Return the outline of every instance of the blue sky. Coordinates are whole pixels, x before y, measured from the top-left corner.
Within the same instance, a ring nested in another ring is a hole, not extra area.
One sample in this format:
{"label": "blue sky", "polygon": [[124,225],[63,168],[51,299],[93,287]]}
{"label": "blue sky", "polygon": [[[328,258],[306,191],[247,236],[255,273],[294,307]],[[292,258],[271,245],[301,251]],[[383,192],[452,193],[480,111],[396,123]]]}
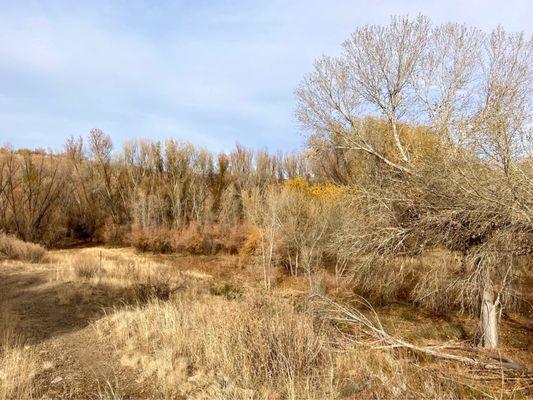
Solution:
{"label": "blue sky", "polygon": [[359,24],[386,23],[392,14],[426,14],[436,23],[451,21],[464,22],[488,30],[499,24],[512,31],[532,32],[533,1],[510,0],[500,1],[454,0],[344,1],[280,0],[262,1],[56,1],[0,0],[0,145],[9,143],[16,147],[59,149],[69,135],[85,135],[91,128],[102,128],[118,146],[129,138],[164,139],[170,137],[190,141],[214,150],[227,150],[237,142],[250,147],[289,151],[297,149],[305,142],[294,118],[295,101],[293,91],[304,74],[311,70],[313,60],[322,54],[337,54],[341,43]]}

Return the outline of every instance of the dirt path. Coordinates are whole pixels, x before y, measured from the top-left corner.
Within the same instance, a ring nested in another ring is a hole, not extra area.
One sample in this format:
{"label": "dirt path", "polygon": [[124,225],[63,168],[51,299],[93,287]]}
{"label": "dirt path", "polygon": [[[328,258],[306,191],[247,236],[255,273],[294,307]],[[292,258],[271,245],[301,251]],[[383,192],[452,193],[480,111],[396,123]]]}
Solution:
{"label": "dirt path", "polygon": [[16,325],[17,334],[35,349],[40,362],[40,370],[36,378],[37,398],[52,399],[151,398],[150,389],[138,384],[132,371],[121,366],[115,358],[113,349],[107,347],[100,341],[92,323],[117,307],[123,306],[120,293],[93,287],[88,284],[54,281],[55,267],[51,265],[30,266],[16,263],[11,264],[5,263],[0,270],[0,301],[17,320]]}

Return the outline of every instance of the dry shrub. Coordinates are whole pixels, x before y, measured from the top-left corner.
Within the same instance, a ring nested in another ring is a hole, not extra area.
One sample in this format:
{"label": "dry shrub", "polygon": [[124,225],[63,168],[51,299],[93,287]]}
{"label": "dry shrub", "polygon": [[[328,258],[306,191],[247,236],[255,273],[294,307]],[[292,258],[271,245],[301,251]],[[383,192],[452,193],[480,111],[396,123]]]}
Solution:
{"label": "dry shrub", "polygon": [[10,259],[25,261],[35,263],[46,261],[47,252],[45,248],[37,244],[22,241],[14,236],[0,233],[0,258],[4,257]]}
{"label": "dry shrub", "polygon": [[183,253],[195,255],[214,255],[220,253],[237,254],[245,241],[247,236],[247,228],[239,226],[224,226],[216,224],[206,225],[189,224],[186,228],[179,230],[172,230],[160,227],[145,228],[133,227],[129,239],[132,246],[139,250],[144,252],[148,251],[156,253]]}
{"label": "dry shrub", "polygon": [[217,296],[224,296],[226,299],[231,300],[239,298],[243,292],[242,288],[231,283],[225,282],[212,282],[209,288],[209,291],[212,295]]}
{"label": "dry shrub", "polygon": [[123,362],[136,367],[143,373],[146,380],[155,380],[165,396],[188,396],[200,390],[209,398],[286,398],[309,398],[322,399],[332,397],[333,389],[330,374],[332,353],[328,345],[328,335],[323,325],[317,323],[311,314],[297,311],[289,303],[278,300],[244,296],[238,301],[228,301],[219,296],[201,296],[194,298],[178,298],[170,302],[153,301],[144,307],[137,307],[127,311],[118,312],[98,325],[102,337],[115,339],[118,347],[124,350]]}
{"label": "dry shrub", "polygon": [[97,276],[99,271],[100,265],[99,259],[97,255],[86,252],[82,252],[77,254],[71,258],[70,264],[73,269],[75,277],[80,279],[89,280]]}
{"label": "dry shrub", "polygon": [[176,252],[194,254],[198,255],[205,254],[209,255],[212,254],[216,254],[218,251],[212,227],[203,227],[197,224],[189,224],[187,227],[179,231],[174,232],[174,247]]}
{"label": "dry shrub", "polygon": [[194,224],[190,224],[187,228],[175,234],[175,248],[177,252],[183,252],[196,255],[212,255],[220,253],[233,254],[237,254],[245,241],[248,228],[239,226],[227,226],[216,224],[202,226]]}
{"label": "dry shrub", "polygon": [[96,235],[97,239],[105,244],[114,245],[121,245],[127,243],[127,240],[130,229],[129,225],[120,225],[113,222],[111,218],[107,218],[101,228],[97,230]]}
{"label": "dry shrub", "polygon": [[129,241],[132,246],[143,252],[151,251],[157,253],[171,253],[174,251],[173,238],[173,232],[162,227],[144,228],[144,229],[134,225],[129,236]]}
{"label": "dry shrub", "polygon": [[151,300],[161,300],[165,301],[170,299],[173,294],[186,286],[185,277],[178,272],[170,273],[167,267],[163,265],[157,265],[156,268],[152,268],[151,271],[145,271],[138,275],[138,281],[132,285],[134,299],[141,303],[145,303]]}
{"label": "dry shrub", "polygon": [[133,288],[135,298],[142,303],[144,303],[152,299],[167,300],[169,299],[173,291],[169,283],[158,280],[152,280],[154,281],[145,282],[136,284]]}
{"label": "dry shrub", "polygon": [[241,247],[239,252],[241,255],[245,255],[252,256],[257,255],[259,249],[260,243],[260,233],[258,227],[252,226],[248,229],[248,233]]}

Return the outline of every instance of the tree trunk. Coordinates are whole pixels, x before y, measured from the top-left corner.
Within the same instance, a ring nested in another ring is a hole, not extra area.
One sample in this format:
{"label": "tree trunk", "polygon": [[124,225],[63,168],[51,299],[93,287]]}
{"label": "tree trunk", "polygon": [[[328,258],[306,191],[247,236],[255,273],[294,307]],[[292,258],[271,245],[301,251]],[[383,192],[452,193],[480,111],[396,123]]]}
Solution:
{"label": "tree trunk", "polygon": [[393,136],[395,144],[400,153],[401,158],[404,162],[408,163],[409,162],[409,158],[403,146],[401,141],[400,136],[395,118],[391,118],[391,123],[393,132]]}
{"label": "tree trunk", "polygon": [[494,299],[494,291],[491,283],[486,283],[483,288],[481,310],[482,346],[488,349],[493,349],[497,347],[498,343],[498,335],[497,318],[496,305]]}

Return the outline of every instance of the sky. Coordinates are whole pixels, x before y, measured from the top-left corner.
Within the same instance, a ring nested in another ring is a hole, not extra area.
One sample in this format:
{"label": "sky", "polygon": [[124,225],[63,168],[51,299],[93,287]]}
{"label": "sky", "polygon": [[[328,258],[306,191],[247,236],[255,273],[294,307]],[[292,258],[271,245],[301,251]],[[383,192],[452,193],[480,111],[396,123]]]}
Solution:
{"label": "sky", "polygon": [[160,140],[172,138],[188,141],[215,151],[229,150],[237,143],[253,148],[266,148],[288,152],[302,148],[305,136],[294,117],[295,103],[294,90],[304,75],[312,69],[313,60],[324,54],[338,54],[342,43],[358,25],[387,23],[391,15],[428,15],[434,23],[460,22],[490,30],[500,23],[508,30],[532,33],[533,0],[440,0],[354,1],[334,0],[206,1],[202,0],[176,1],[62,1],[0,0],[0,146],[9,144],[16,148],[40,148],[60,150],[68,136],[84,136],[95,127],[109,134],[117,147],[133,137]]}

